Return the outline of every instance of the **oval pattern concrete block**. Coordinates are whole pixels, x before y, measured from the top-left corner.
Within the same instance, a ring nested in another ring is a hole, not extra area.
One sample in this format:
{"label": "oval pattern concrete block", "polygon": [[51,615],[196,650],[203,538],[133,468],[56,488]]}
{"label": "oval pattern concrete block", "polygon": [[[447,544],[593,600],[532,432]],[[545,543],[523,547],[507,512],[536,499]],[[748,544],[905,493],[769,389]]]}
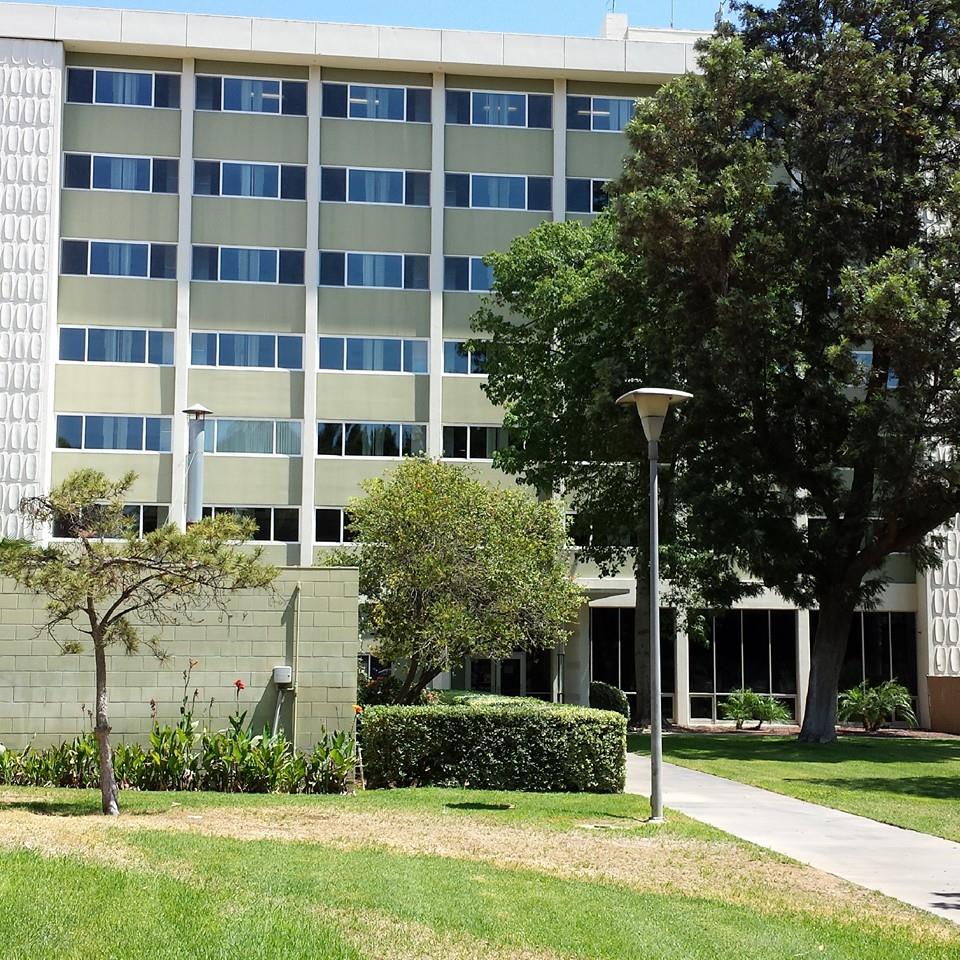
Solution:
{"label": "oval pattern concrete block", "polygon": [[[941,677],[960,677],[960,580],[960,515],[942,527],[939,532],[944,538],[942,559],[940,565],[929,570],[924,574],[926,591],[929,632],[931,675]],[[954,459],[954,451],[942,447],[938,453],[939,459],[945,461]]]}
{"label": "oval pattern concrete block", "polygon": [[50,246],[58,204],[60,107],[64,52],[58,43],[5,39],[0,41],[0,141],[3,155],[0,200],[0,404],[12,420],[0,439],[0,482],[5,493],[0,501],[0,535],[21,537],[25,532],[16,508],[21,497],[35,493],[44,476],[44,446],[46,438],[42,423],[45,406],[43,369],[48,359],[46,337],[56,280],[50,268],[57,260]]}

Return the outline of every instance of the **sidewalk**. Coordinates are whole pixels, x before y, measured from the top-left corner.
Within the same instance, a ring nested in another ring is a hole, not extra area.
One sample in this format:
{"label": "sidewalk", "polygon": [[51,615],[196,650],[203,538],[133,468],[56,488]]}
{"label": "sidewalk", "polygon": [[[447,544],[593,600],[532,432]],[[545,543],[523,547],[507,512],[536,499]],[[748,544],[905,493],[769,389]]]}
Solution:
{"label": "sidewalk", "polygon": [[[960,844],[856,816],[679,766],[664,764],[664,805],[734,835],[860,885],[875,890],[960,924]],[[649,757],[628,754],[626,792],[649,795]]]}

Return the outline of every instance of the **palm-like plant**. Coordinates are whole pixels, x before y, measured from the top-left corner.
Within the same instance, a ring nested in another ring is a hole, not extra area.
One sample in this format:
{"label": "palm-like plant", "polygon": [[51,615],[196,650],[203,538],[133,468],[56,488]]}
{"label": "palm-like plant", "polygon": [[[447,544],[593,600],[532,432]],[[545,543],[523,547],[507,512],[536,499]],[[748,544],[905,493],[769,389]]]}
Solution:
{"label": "palm-like plant", "polygon": [[886,722],[895,716],[911,727],[916,727],[918,723],[912,704],[911,696],[908,690],[894,679],[872,686],[864,682],[840,694],[838,716],[844,722],[859,721],[867,732],[875,732]]}

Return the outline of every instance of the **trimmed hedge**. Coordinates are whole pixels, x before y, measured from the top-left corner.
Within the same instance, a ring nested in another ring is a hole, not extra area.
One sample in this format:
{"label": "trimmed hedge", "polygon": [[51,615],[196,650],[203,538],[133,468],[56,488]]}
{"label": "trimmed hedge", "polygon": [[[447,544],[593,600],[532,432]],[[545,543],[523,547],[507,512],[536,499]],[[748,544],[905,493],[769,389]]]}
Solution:
{"label": "trimmed hedge", "polygon": [[622,715],[629,721],[631,712],[629,702],[625,693],[619,688],[601,681],[591,681],[589,688],[589,700],[590,706],[597,709],[614,711]]}
{"label": "trimmed hedge", "polygon": [[625,782],[626,722],[619,714],[586,708],[538,703],[517,705],[389,706],[370,707],[364,714],[362,735],[365,773],[368,787],[447,786],[541,792],[621,792]]}

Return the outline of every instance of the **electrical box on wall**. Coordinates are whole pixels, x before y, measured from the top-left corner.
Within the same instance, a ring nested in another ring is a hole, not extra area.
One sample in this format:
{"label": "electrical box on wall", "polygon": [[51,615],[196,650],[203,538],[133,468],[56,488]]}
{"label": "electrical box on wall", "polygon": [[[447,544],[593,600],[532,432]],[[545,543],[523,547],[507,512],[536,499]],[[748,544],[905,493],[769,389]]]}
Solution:
{"label": "electrical box on wall", "polygon": [[273,681],[276,686],[292,686],[292,667],[288,665],[278,665],[273,667],[272,677]]}

